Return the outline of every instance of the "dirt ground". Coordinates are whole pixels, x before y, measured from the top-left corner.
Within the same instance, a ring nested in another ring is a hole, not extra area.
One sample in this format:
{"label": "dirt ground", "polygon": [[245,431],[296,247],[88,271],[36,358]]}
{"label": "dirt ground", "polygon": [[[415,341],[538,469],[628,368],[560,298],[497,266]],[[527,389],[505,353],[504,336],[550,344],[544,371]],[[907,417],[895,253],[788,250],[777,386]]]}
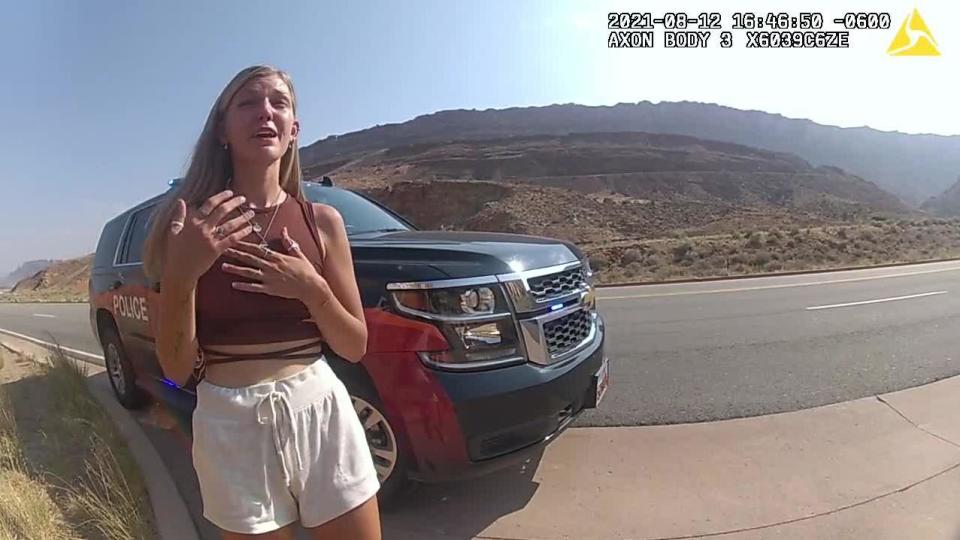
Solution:
{"label": "dirt ground", "polygon": [[84,371],[65,367],[62,358],[50,366],[51,356],[45,352],[20,354],[0,343],[0,392],[4,416],[2,437],[8,458],[0,469],[0,498],[5,506],[0,521],[0,538],[49,538],[53,540],[72,538],[156,538],[156,533],[144,483],[133,459],[109,417],[99,406],[86,388]]}
{"label": "dirt ground", "polygon": [[39,367],[35,362],[15,354],[0,344],[0,385],[4,385],[39,373]]}

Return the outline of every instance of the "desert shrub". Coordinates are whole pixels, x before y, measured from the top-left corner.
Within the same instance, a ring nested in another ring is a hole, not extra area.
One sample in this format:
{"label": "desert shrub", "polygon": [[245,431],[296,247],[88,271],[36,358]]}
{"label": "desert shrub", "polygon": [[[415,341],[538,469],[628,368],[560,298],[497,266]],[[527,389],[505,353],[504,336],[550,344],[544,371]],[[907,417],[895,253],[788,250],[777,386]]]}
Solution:
{"label": "desert shrub", "polygon": [[672,248],[671,252],[672,252],[674,262],[678,263],[685,260],[690,259],[690,256],[693,252],[693,246],[688,242],[684,242]]}
{"label": "desert shrub", "polygon": [[762,268],[771,262],[772,258],[771,254],[765,251],[761,251],[753,255],[750,262],[751,265]]}
{"label": "desert shrub", "polygon": [[643,254],[641,250],[637,248],[630,248],[624,251],[621,259],[623,264],[628,265],[635,262],[642,260]]}
{"label": "desert shrub", "polygon": [[737,253],[732,256],[728,259],[728,264],[732,265],[741,266],[747,263],[747,257],[741,253]]}
{"label": "desert shrub", "polygon": [[610,256],[603,252],[598,252],[589,255],[590,266],[595,270],[603,270],[609,267],[611,263]]}
{"label": "desert shrub", "polygon": [[762,236],[759,232],[755,232],[750,235],[747,242],[747,247],[754,249],[760,248],[762,245]]}
{"label": "desert shrub", "polygon": [[702,275],[710,273],[713,267],[708,261],[704,259],[700,259],[695,262],[690,268],[691,271],[696,274]]}
{"label": "desert shrub", "polygon": [[649,267],[657,267],[663,265],[664,261],[661,255],[657,253],[652,253],[646,257],[643,261],[643,265]]}

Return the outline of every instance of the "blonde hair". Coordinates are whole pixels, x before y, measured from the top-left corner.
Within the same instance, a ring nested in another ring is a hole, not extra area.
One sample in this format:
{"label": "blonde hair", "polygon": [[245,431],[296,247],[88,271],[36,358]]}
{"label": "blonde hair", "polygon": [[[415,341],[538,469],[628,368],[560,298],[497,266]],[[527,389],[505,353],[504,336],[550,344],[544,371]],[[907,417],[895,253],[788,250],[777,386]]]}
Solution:
{"label": "blonde hair", "polygon": [[[155,211],[151,227],[143,247],[144,272],[152,280],[159,280],[162,271],[168,231],[178,197],[184,199],[188,207],[196,207],[211,196],[226,189],[228,180],[233,174],[230,152],[220,142],[223,131],[226,111],[237,91],[249,81],[260,77],[277,76],[285,83],[290,93],[292,110],[296,116],[296,98],[292,81],[288,73],[268,65],[257,65],[243,69],[233,77],[220,94],[213,106],[194,148],[188,169],[182,181],[174,187]],[[281,158],[279,183],[282,189],[295,198],[303,200],[304,196],[301,184],[301,172],[298,146],[294,142]]]}

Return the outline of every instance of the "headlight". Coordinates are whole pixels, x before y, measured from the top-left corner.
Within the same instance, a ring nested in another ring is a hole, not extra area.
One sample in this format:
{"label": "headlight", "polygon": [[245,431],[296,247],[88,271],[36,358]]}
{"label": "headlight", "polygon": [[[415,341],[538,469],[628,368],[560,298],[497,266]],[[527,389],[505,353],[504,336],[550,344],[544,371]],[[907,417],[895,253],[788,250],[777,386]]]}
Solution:
{"label": "headlight", "polygon": [[589,257],[585,257],[582,261],[584,276],[587,284],[591,287],[594,283],[594,273],[591,266],[590,267]]}
{"label": "headlight", "polygon": [[400,309],[416,315],[434,318],[457,318],[490,315],[498,313],[509,313],[506,303],[500,290],[499,284],[435,289],[401,290],[394,291],[393,295]]}
{"label": "headlight", "polygon": [[496,321],[470,324],[466,323],[441,323],[441,329],[451,346],[450,350],[421,352],[420,357],[426,363],[436,368],[465,370],[487,368],[524,363],[526,359],[520,347],[515,324],[512,318],[503,318]]}
{"label": "headlight", "polygon": [[393,290],[392,295],[398,309],[402,312],[434,321],[446,337],[452,349],[444,351],[421,352],[420,357],[426,364],[443,369],[479,369],[525,362],[525,356],[521,346],[515,322],[499,282],[490,284],[443,288]]}

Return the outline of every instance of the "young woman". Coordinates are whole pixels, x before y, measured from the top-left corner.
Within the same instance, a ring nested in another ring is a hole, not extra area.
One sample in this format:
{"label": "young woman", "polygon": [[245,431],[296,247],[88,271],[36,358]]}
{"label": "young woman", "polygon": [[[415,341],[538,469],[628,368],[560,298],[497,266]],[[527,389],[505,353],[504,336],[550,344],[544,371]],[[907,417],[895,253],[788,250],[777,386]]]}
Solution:
{"label": "young woman", "polygon": [[222,530],[224,538],[293,538],[293,525],[299,520],[314,539],[380,539],[380,528],[376,494],[380,486],[362,428],[346,390],[326,362],[322,347],[325,342],[340,357],[356,362],[365,354],[367,331],[342,216],[330,206],[308,202],[303,195],[296,137],[299,133],[294,88],[288,75],[270,66],[253,66],[238,73],[217,98],[197,143],[185,178],[155,217],[143,254],[148,275],[161,282],[158,311],[157,352],[166,377],[183,385],[200,365],[204,374],[196,389],[198,402],[193,416],[193,460],[201,490],[205,517]]}

